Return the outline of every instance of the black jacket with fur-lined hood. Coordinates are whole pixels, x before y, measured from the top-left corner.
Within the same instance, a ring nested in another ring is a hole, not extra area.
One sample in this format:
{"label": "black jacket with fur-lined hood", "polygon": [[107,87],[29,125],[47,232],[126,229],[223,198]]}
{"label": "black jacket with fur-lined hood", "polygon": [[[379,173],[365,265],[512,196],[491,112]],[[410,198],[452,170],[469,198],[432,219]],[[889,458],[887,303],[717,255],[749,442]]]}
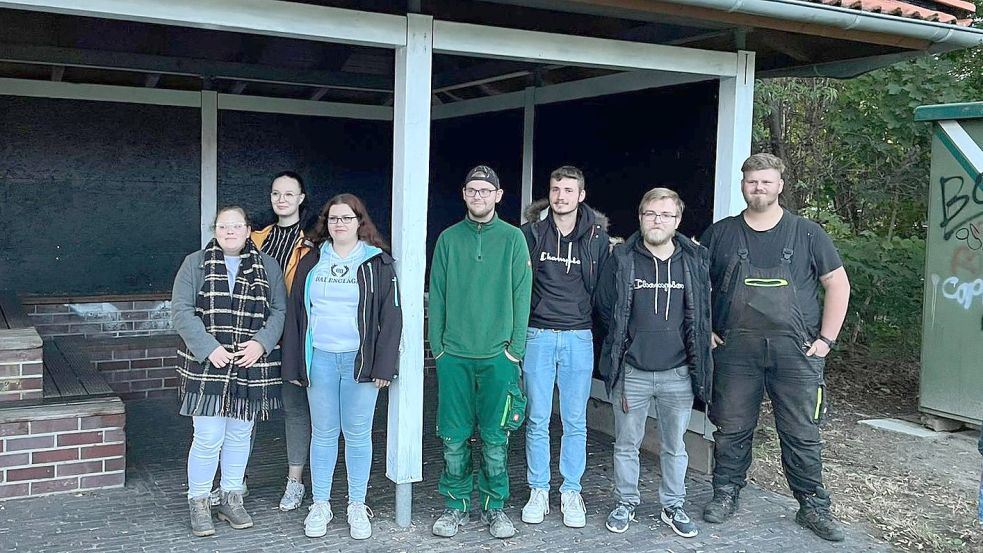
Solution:
{"label": "black jacket with fur-lined hood", "polygon": [[[608,229],[609,222],[606,215],[582,203],[578,207],[577,225],[573,231],[582,255],[586,258],[580,267],[585,285],[589,294],[593,297],[602,268],[609,256],[610,248]],[[548,199],[540,199],[529,205],[524,212],[528,222],[520,227],[529,247],[533,275],[535,275],[538,267],[539,261],[535,254],[546,239],[551,227],[549,219],[551,212]],[[535,305],[536,298],[534,296],[532,300]]]}

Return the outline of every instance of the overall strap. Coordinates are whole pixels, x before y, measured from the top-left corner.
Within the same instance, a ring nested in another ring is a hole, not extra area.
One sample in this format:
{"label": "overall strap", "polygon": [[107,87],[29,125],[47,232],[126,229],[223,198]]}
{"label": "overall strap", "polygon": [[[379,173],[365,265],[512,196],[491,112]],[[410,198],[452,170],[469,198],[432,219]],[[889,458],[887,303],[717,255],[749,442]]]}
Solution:
{"label": "overall strap", "polygon": [[797,235],[800,217],[796,215],[789,213],[792,218],[791,224],[782,253],[782,259],[784,263],[789,264],[791,263],[791,259],[795,249],[793,248]]}

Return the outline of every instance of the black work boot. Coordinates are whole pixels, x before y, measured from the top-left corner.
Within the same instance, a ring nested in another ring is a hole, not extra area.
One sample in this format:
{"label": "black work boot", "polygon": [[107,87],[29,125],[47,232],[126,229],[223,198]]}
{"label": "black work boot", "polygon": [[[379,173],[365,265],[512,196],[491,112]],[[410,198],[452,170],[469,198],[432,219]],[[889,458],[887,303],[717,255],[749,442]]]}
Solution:
{"label": "black work boot", "polygon": [[722,523],[733,515],[738,508],[738,501],[740,489],[735,486],[714,487],[713,497],[704,510],[703,517],[706,522],[715,523]]}
{"label": "black work boot", "polygon": [[795,494],[800,503],[800,508],[796,514],[795,520],[800,525],[810,530],[818,536],[826,540],[835,542],[844,541],[844,534],[840,525],[833,516],[830,510],[831,503],[828,491],[821,487],[817,487],[814,495]]}

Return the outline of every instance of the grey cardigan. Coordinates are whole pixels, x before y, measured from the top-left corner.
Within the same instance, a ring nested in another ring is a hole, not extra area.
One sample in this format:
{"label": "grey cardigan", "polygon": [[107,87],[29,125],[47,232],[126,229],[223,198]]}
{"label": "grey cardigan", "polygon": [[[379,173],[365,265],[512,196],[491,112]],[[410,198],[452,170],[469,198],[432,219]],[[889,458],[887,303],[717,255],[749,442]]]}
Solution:
{"label": "grey cardigan", "polygon": [[[195,314],[196,298],[203,285],[204,277],[204,250],[200,250],[186,256],[177,274],[173,285],[171,304],[171,320],[173,328],[177,331],[196,361],[203,362],[220,344],[206,329],[202,320]],[[254,335],[253,339],[262,345],[266,353],[270,353],[280,340],[284,324],[286,307],[286,292],[282,272],[277,262],[265,253],[261,253],[264,267],[267,272],[272,295],[270,307],[270,314],[261,330]]]}

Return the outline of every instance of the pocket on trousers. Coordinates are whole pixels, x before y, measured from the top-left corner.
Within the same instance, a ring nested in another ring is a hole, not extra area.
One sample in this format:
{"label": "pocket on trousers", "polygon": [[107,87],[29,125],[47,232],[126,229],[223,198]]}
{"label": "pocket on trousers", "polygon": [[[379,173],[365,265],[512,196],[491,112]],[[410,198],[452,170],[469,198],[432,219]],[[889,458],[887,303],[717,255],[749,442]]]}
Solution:
{"label": "pocket on trousers", "polygon": [[674,374],[681,379],[688,379],[690,376],[690,370],[688,366],[682,366],[673,369]]}
{"label": "pocket on trousers", "polygon": [[507,390],[507,394],[501,420],[501,427],[507,431],[515,431],[520,428],[526,416],[526,409],[527,399],[518,384],[511,383]]}

